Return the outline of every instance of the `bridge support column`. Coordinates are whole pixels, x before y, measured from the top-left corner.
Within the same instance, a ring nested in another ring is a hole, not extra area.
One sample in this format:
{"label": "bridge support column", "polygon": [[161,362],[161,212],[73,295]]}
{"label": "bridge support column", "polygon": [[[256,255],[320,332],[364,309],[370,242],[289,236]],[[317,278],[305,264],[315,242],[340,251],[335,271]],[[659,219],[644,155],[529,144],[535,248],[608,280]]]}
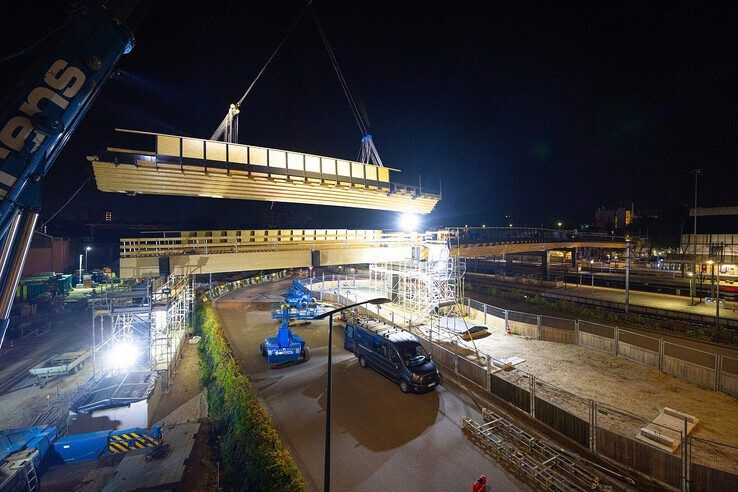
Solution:
{"label": "bridge support column", "polygon": [[550,251],[545,251],[541,253],[541,270],[540,275],[543,280],[548,280],[549,276],[549,261]]}

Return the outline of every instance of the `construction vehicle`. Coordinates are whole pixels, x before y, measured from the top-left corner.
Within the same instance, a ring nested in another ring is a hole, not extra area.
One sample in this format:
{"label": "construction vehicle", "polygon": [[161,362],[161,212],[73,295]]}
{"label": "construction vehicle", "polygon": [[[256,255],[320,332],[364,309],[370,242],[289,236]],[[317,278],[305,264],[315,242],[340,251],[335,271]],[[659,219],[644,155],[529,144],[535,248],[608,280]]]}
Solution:
{"label": "construction vehicle", "polygon": [[150,429],[135,428],[120,430],[102,431],[59,437],[55,426],[12,429],[0,431],[0,491],[21,490],[34,490],[39,488],[39,477],[49,466],[98,459],[106,455],[123,453],[144,448],[159,449],[162,445],[162,434],[160,426],[154,426]]}
{"label": "construction vehicle", "polygon": [[290,324],[290,320],[307,320],[315,318],[319,313],[319,305],[309,289],[297,279],[293,279],[291,287],[285,294],[283,302],[272,304],[272,318],[281,320],[280,326],[275,337],[266,338],[260,346],[260,351],[267,359],[267,363],[270,368],[275,368],[299,362],[303,362],[309,359],[310,351],[304,340],[292,331]]}
{"label": "construction vehicle", "polygon": [[291,287],[285,294],[283,303],[277,303],[272,306],[272,317],[275,319],[282,319],[282,307],[284,304],[288,305],[291,317],[297,319],[313,319],[318,313],[318,304],[316,300],[309,289],[297,279],[293,279]]}
{"label": "construction vehicle", "polygon": [[[14,85],[16,89],[5,94],[0,105],[0,346],[7,330],[14,296],[39,215],[44,178],[64,145],[69,139],[123,55],[132,51],[134,37],[124,22],[132,13],[138,0],[103,0],[72,4],[68,18],[36,42],[14,54],[3,53],[4,69],[9,76],[18,75]],[[14,65],[8,74],[8,60]]]}
{"label": "construction vehicle", "polygon": [[[305,315],[301,316],[300,314],[294,313],[292,308],[287,302],[280,304],[280,309],[281,325],[277,332],[276,336],[265,339],[260,346],[261,354],[266,357],[269,368],[276,368],[300,362],[304,362],[308,360],[310,356],[310,350],[305,341],[291,330],[290,323],[290,319],[310,319]],[[274,307],[272,311],[274,317]]]}

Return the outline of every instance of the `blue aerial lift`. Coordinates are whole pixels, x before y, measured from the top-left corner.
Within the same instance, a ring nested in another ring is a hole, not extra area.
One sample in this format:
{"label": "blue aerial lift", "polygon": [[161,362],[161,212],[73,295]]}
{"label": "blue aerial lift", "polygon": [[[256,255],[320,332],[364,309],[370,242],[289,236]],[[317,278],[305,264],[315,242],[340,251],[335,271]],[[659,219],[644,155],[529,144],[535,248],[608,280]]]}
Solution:
{"label": "blue aerial lift", "polygon": [[276,368],[291,364],[308,360],[310,356],[310,349],[302,338],[293,332],[290,326],[290,320],[304,320],[313,319],[318,313],[318,303],[308,288],[297,279],[293,279],[291,287],[284,296],[283,302],[273,304],[272,309],[272,318],[282,320],[276,336],[265,339],[260,348],[262,355],[266,357],[268,366],[272,368]]}
{"label": "blue aerial lift", "polygon": [[121,57],[132,50],[134,39],[124,20],[141,12],[134,10],[139,0],[94,0],[83,4],[77,1],[66,20],[31,47],[13,54],[3,53],[3,61],[29,61],[17,70],[18,76],[14,90],[3,95],[0,107],[0,347],[6,333],[15,292],[37,222],[41,203],[41,191],[45,175],[89,108]]}
{"label": "blue aerial lift", "polygon": [[288,305],[290,312],[290,317],[296,319],[312,319],[318,314],[318,304],[311,292],[303,283],[296,279],[293,279],[291,287],[284,295],[284,301],[281,303],[277,303],[272,306],[272,318],[277,319],[282,318],[282,307],[284,304]]}

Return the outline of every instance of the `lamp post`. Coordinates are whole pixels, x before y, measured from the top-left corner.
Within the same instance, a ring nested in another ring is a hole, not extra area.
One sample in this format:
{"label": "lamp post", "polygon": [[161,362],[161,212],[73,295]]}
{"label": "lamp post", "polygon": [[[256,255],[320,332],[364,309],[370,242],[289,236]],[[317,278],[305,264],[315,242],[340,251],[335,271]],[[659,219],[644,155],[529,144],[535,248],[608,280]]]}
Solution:
{"label": "lamp post", "polygon": [[693,233],[692,244],[693,242],[693,257],[692,268],[694,283],[692,290],[692,294],[691,305],[695,305],[696,277],[696,265],[697,247],[696,243],[697,239],[697,194],[698,176],[700,172],[701,174],[701,169],[693,169],[691,172],[695,175],[694,192],[694,210]]}
{"label": "lamp post", "polygon": [[92,248],[90,246],[86,246],[85,249],[85,273],[88,273],[88,256],[89,250],[90,252]]}
{"label": "lamp post", "polygon": [[372,304],[377,305],[392,302],[387,298],[377,298],[345,306],[328,312],[315,317],[314,319],[323,319],[328,317],[329,321],[328,348],[328,362],[326,396],[326,411],[325,434],[324,461],[324,492],[329,492],[330,488],[330,425],[331,403],[332,377],[332,336],[333,314],[365,304]]}

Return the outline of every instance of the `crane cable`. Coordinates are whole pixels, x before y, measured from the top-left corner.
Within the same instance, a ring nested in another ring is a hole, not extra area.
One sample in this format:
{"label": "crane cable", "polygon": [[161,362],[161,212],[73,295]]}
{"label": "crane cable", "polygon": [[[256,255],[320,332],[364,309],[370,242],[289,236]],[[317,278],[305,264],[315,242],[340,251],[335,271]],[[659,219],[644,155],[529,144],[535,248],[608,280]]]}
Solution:
{"label": "crane cable", "polygon": [[[306,6],[286,33],[279,44],[268,59],[244,93],[235,105],[236,108],[239,108],[283,46],[300,21],[308,10],[311,10],[316,26],[335,72],[340,86],[343,91],[362,136],[368,135],[368,126],[362,117],[361,113],[356,102],[351,93],[319,18],[313,6],[313,0],[308,0]],[[222,121],[211,137],[210,140],[217,140],[226,130],[228,126],[231,113],[229,112]]]}
{"label": "crane cable", "polygon": [[311,5],[311,10],[318,30],[331,62],[342,89],[346,97],[362,136],[368,134],[368,129],[363,119],[356,103],[350,91],[327,37],[315,10]]}
{"label": "crane cable", "polygon": [[[312,4],[312,0],[308,0],[307,4],[290,28],[286,33],[279,44],[262,67],[244,93],[235,105],[238,109],[256,84],[280,50],[305,14]],[[217,140],[227,127],[230,114],[230,111],[220,124],[211,137],[211,140]]]}

